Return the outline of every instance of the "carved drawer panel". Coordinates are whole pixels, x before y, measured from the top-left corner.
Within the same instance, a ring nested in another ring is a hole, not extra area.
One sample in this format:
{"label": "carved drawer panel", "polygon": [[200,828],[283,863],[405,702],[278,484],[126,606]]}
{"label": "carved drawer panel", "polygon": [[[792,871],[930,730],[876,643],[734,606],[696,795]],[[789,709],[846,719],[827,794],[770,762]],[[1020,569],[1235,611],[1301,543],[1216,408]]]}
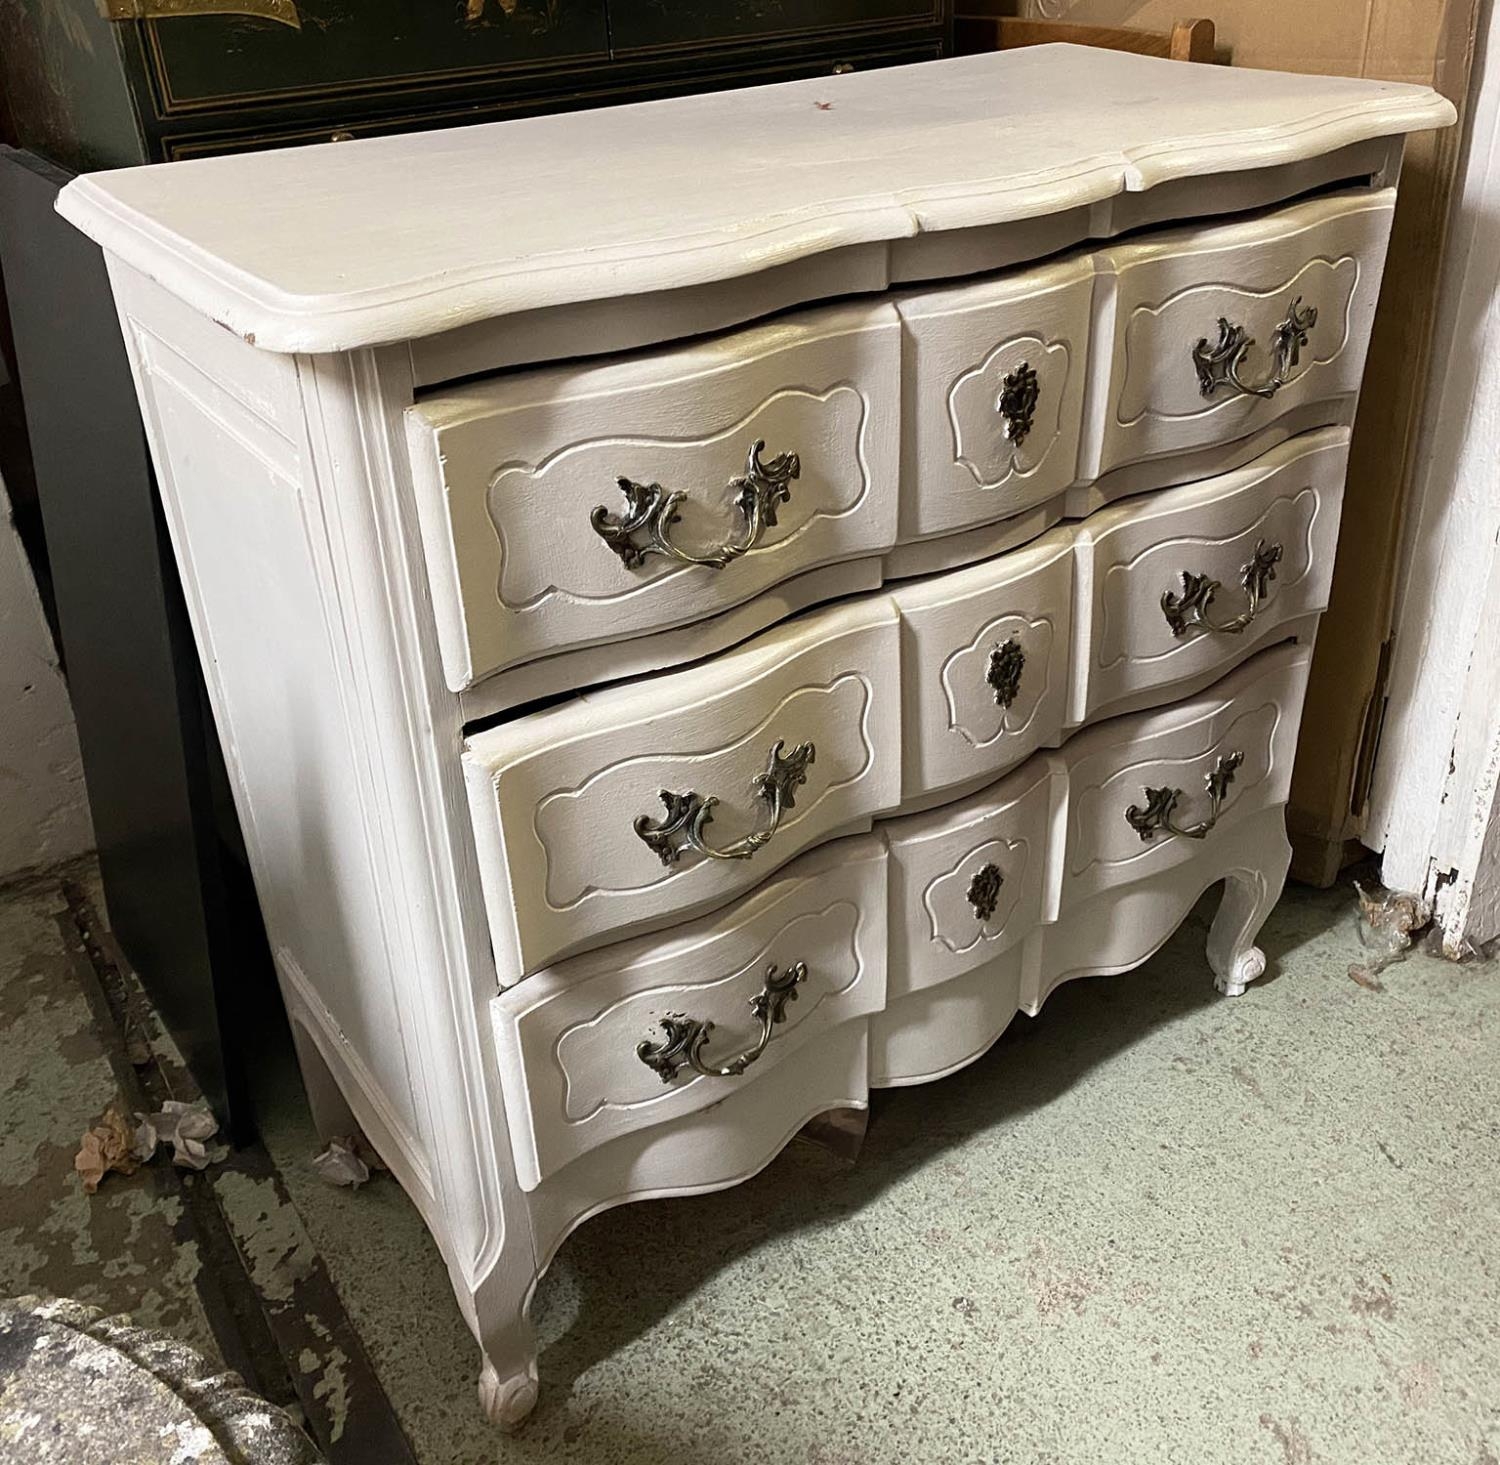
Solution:
{"label": "carved drawer panel", "polygon": [[1041,921],[1049,887],[1048,856],[1054,807],[1061,808],[1063,783],[1051,760],[1041,756],[990,788],[958,804],[883,823],[891,850],[891,965],[889,989],[892,999],[951,980],[988,963],[1024,938]]}
{"label": "carved drawer panel", "polygon": [[467,741],[464,763],[493,938],[502,971],[530,972],[567,954],[708,908],[748,889],[799,852],[836,833],[854,830],[900,802],[898,621],[889,597],[877,596],[825,609],[698,666],[609,689],[473,734]]}
{"label": "carved drawer panel", "polygon": [[1070,486],[1077,474],[1095,267],[1089,255],[964,286],[897,297],[907,352],[904,385],[902,539],[911,540],[994,522],[1051,498]]}
{"label": "carved drawer panel", "polygon": [[1379,290],[1395,190],[1328,195],[1238,223],[1168,232],[1099,253],[1100,269],[1115,271],[1112,359],[1096,463],[1084,465],[1091,476],[1127,462],[1234,440],[1266,427],[1296,407],[1328,402],[1327,422],[1344,420],[1360,382]]}
{"label": "carved drawer panel", "polygon": [[839,1024],[877,1012],[884,1005],[886,970],[886,854],[880,840],[863,835],[807,855],[734,906],[666,932],[585,954],[540,973],[494,1000],[492,1010],[507,1117],[521,1184],[528,1189],[579,1156],[621,1136],[706,1109],[748,1089],[776,1087],[778,1065]]}
{"label": "carved drawer panel", "polygon": [[1062,910],[1099,892],[1140,879],[1179,862],[1195,860],[1219,832],[1249,814],[1286,801],[1311,646],[1290,644],[1267,652],[1194,698],[1088,730],[1068,744],[1069,788],[1066,856],[1061,887]]}
{"label": "carved drawer panel", "polygon": [[1075,681],[1080,691],[1069,721],[1084,722],[1175,683],[1199,682],[1240,661],[1298,619],[1326,609],[1333,566],[1348,447],[1348,429],[1331,427],[1288,441],[1246,467],[1207,481],[1120,503],[1098,513],[1078,527],[1083,603],[1090,607],[1090,622]]}
{"label": "carved drawer panel", "polygon": [[1036,544],[959,571],[899,585],[892,593],[902,617],[903,661],[903,746],[904,786],[908,797],[997,776],[1039,746],[1057,741],[1066,713],[1072,627],[1072,567],[1071,530],[1052,532]]}
{"label": "carved drawer panel", "polygon": [[503,668],[562,651],[686,624],[742,603],[781,581],[820,565],[880,553],[896,542],[900,350],[898,321],[892,305],[870,302],[800,313],[760,327],[632,357],[513,373],[435,394],[409,410],[406,424],[446,676],[455,691]]}

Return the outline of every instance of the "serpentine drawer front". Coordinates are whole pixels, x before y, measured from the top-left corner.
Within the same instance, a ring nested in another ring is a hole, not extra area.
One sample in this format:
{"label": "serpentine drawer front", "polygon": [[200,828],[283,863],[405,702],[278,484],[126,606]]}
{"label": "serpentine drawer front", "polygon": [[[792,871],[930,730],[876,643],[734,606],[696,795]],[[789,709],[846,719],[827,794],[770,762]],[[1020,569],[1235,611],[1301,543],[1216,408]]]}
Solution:
{"label": "serpentine drawer front", "polygon": [[567,1233],[609,1204],[735,1184],[755,1173],[806,1123],[835,1110],[847,1130],[875,1085],[926,1082],[973,1060],[1064,979],[1137,967],[1218,883],[1206,964],[1221,992],[1239,995],[1266,967],[1256,942],[1291,859],[1283,813],[1312,644],[1329,591],[1349,439],[1406,133],[1453,121],[1450,105],[1423,87],[1175,63],[1092,48],[1044,47],[456,130],[115,171],[69,185],[59,207],[104,247],[272,950],[321,1130],[346,1135],[350,1110],[434,1230],[481,1350],[480,1399],[493,1420],[515,1426],[538,1397],[530,1296]]}
{"label": "serpentine drawer front", "polygon": [[822,611],[703,665],[615,688],[472,735],[464,756],[488,909],[501,970],[526,973],[573,951],[708,907],[755,885],[794,855],[826,837],[858,826],[900,802],[898,621],[889,598],[878,596]]}
{"label": "serpentine drawer front", "polygon": [[682,928],[574,958],[501,995],[491,1006],[521,1183],[529,1189],[567,1162],[613,1139],[718,1104],[732,1089],[778,1082],[778,1066],[796,1055],[806,1041],[836,1025],[880,1010],[885,1001],[886,877],[884,845],[868,836],[857,836],[809,854],[730,909]]}
{"label": "serpentine drawer front", "polygon": [[1292,439],[1240,470],[1099,511],[1079,526],[1078,537],[1089,545],[1079,583],[1090,623],[1089,644],[1074,673],[1080,699],[1071,712],[1071,722],[1090,721],[1112,705],[1135,700],[1155,689],[1210,677],[1239,661],[1294,622],[1327,607],[1348,452],[1348,429],[1330,428]]}
{"label": "serpentine drawer front", "polygon": [[902,730],[903,787],[908,799],[998,774],[1034,749],[1057,741],[1064,723],[1072,655],[1076,532],[1070,527],[1053,531],[1034,544],[966,569],[898,585],[890,595],[901,615],[903,683]]}
{"label": "serpentine drawer front", "polygon": [[985,281],[952,289],[915,292],[897,299],[907,346],[903,415],[901,535],[905,542],[994,522],[1052,498],[1077,478],[1095,271],[1094,258],[1085,254],[1037,269],[1006,272]]}
{"label": "serpentine drawer front", "polygon": [[1253,810],[1286,802],[1310,648],[1293,645],[1268,652],[1196,698],[1135,717],[1127,740],[1111,721],[1080,735],[1068,748],[1069,784],[1067,849],[1059,900],[1064,909],[1120,884],[1132,882],[1172,864],[1195,859],[1201,843]]}
{"label": "serpentine drawer front", "polygon": [[1240,439],[1306,403],[1354,396],[1361,380],[1395,201],[1393,187],[1321,197],[1242,222],[1176,230],[1102,252],[1100,265],[1114,271],[1113,344],[1108,401],[1100,427],[1095,475],[1132,461]]}
{"label": "serpentine drawer front", "polygon": [[986,965],[1023,940],[1041,921],[1055,899],[1054,828],[1066,802],[1066,771],[1056,758],[1040,754],[998,783],[958,803],[883,823],[891,857],[891,917],[889,991],[892,1001],[952,981]]}
{"label": "serpentine drawer front", "polygon": [[499,669],[555,651],[660,630],[721,611],[813,566],[885,550],[896,542],[900,327],[890,304],[856,303],[646,356],[508,375],[427,398],[408,412],[409,442],[449,685],[458,690]]}

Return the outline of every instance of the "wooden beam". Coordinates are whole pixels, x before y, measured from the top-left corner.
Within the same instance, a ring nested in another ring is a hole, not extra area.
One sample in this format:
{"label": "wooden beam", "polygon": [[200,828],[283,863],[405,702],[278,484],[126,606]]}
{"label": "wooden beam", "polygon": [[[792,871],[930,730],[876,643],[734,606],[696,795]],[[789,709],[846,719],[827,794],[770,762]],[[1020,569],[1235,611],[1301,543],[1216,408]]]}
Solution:
{"label": "wooden beam", "polygon": [[1214,21],[1208,19],[1176,21],[1171,34],[1168,53],[1171,59],[1211,64],[1215,59],[1216,37]]}
{"label": "wooden beam", "polygon": [[1024,19],[1001,13],[1011,0],[960,0],[955,16],[955,44],[960,55],[1061,42],[1174,59],[1208,62],[1215,58],[1215,30],[1213,20],[1202,19],[1178,21],[1170,34],[1119,27],[1097,26],[1064,21]]}

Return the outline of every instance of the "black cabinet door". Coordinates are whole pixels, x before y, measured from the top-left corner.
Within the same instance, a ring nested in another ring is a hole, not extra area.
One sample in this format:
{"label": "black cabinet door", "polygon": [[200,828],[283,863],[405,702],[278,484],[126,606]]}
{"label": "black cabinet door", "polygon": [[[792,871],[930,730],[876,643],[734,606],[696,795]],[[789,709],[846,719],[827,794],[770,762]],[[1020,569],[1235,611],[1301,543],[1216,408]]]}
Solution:
{"label": "black cabinet door", "polygon": [[853,42],[872,31],[889,31],[904,24],[934,26],[942,22],[942,0],[609,0],[610,35],[615,54],[716,41],[721,43],[746,42],[764,43],[808,39],[818,34],[835,32]]}
{"label": "black cabinet door", "polygon": [[361,91],[432,88],[593,59],[603,63],[609,54],[604,0],[233,0],[249,14],[180,14],[144,22],[141,40],[160,118],[196,111],[314,100],[336,92],[345,103]]}

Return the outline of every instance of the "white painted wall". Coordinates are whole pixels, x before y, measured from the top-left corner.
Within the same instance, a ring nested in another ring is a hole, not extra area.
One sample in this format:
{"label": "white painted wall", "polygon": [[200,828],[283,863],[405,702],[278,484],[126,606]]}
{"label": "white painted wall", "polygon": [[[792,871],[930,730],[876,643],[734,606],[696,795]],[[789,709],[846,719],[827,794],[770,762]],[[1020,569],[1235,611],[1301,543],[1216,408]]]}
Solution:
{"label": "white painted wall", "polygon": [[[1385,725],[1376,763],[1365,841],[1382,852],[1385,883],[1433,898],[1450,952],[1500,937],[1500,29],[1486,4],[1476,51],[1460,186],[1454,204],[1423,433],[1404,543]],[[1357,504],[1357,485],[1351,485],[1350,504]]]}
{"label": "white painted wall", "polygon": [[76,857],[94,846],[72,711],[27,559],[12,521],[9,498],[0,482],[0,882],[27,871]]}

